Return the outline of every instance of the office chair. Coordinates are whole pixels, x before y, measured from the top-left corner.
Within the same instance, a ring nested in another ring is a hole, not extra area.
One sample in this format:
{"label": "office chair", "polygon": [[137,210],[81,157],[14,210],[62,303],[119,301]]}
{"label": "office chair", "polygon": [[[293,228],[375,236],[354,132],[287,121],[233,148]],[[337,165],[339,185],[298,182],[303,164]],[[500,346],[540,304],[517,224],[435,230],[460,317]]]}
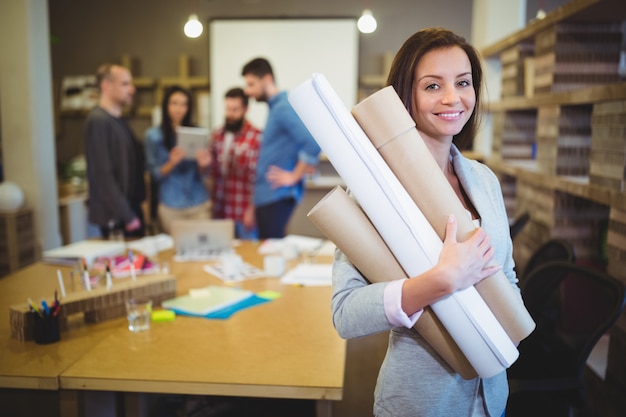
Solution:
{"label": "office chair", "polygon": [[557,417],[570,415],[571,407],[580,408],[585,404],[583,374],[589,354],[602,335],[610,328],[623,311],[625,302],[625,290],[623,284],[616,279],[600,271],[565,261],[556,261],[547,263],[533,270],[521,286],[521,293],[527,308],[537,325],[535,331],[519,344],[520,358],[507,370],[510,388],[510,395],[506,413],[506,417],[529,416],[537,417],[544,416]]}
{"label": "office chair", "polygon": [[536,268],[546,263],[554,261],[565,261],[574,263],[576,259],[575,252],[572,244],[568,240],[554,238],[549,240],[540,246],[530,257],[523,272],[519,277],[520,283],[520,287],[526,278]]}

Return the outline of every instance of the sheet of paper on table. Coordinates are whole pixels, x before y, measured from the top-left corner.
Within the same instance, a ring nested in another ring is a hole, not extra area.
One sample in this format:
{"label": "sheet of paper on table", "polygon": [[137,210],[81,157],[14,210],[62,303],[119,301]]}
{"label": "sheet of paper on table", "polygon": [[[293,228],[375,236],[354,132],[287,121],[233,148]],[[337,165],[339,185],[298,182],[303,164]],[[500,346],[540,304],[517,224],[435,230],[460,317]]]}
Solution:
{"label": "sheet of paper on table", "polygon": [[303,263],[298,265],[286,273],[281,279],[281,283],[285,284],[309,286],[332,286],[332,264],[313,264]]}

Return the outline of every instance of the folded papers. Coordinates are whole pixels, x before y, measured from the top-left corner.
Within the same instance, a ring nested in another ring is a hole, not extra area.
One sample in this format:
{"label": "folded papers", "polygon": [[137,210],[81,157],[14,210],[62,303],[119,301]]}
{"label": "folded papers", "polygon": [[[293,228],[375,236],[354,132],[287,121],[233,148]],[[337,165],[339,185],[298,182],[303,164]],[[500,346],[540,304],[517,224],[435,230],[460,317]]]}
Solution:
{"label": "folded papers", "polygon": [[232,287],[210,286],[202,288],[190,290],[189,294],[167,300],[162,303],[163,308],[174,311],[177,314],[181,315],[201,317],[215,319],[227,319],[235,313],[241,310],[257,305],[269,302],[269,298],[261,297],[255,294],[250,291]]}
{"label": "folded papers", "polygon": [[[421,274],[436,264],[443,244],[441,239],[361,128],[346,108],[323,76],[316,74],[292,92],[289,98],[291,104],[353,193],[365,213],[395,257],[407,276],[411,277]],[[430,306],[478,375],[487,378],[502,372],[517,359],[518,353],[512,341],[485,302],[473,286],[441,299]],[[352,243],[362,247],[362,241]]]}

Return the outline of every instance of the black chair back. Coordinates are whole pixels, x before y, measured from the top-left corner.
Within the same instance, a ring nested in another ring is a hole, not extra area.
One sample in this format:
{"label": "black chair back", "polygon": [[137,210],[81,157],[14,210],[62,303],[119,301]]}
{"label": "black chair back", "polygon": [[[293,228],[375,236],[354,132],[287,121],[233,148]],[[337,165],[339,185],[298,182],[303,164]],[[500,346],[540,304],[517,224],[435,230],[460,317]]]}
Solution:
{"label": "black chair back", "polygon": [[[616,279],[598,270],[565,261],[555,261],[539,266],[528,275],[521,285],[521,292],[526,306],[537,326],[534,332],[519,344],[520,357],[508,371],[511,393],[507,416],[524,415],[567,415],[571,406],[578,407],[584,405],[583,374],[589,354],[598,341],[616,321],[624,309],[625,301],[625,286]],[[539,395],[525,395],[523,401],[524,413],[518,414],[512,409],[515,395],[521,393],[534,393]]]}
{"label": "black chair back", "polygon": [[549,240],[540,246],[531,256],[527,263],[523,273],[520,277],[520,281],[522,281],[536,268],[546,263],[556,261],[561,261],[575,262],[575,252],[571,243],[566,240],[554,238]]}

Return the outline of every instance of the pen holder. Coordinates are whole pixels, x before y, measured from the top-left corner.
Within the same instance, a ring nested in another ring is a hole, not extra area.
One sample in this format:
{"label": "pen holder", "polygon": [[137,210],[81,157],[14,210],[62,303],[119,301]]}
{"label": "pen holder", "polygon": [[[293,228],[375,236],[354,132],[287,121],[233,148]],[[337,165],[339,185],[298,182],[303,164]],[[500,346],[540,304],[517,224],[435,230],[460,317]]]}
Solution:
{"label": "pen holder", "polygon": [[56,342],[60,340],[60,335],[59,316],[47,316],[43,317],[38,314],[34,314],[34,339],[37,344],[47,344]]}

